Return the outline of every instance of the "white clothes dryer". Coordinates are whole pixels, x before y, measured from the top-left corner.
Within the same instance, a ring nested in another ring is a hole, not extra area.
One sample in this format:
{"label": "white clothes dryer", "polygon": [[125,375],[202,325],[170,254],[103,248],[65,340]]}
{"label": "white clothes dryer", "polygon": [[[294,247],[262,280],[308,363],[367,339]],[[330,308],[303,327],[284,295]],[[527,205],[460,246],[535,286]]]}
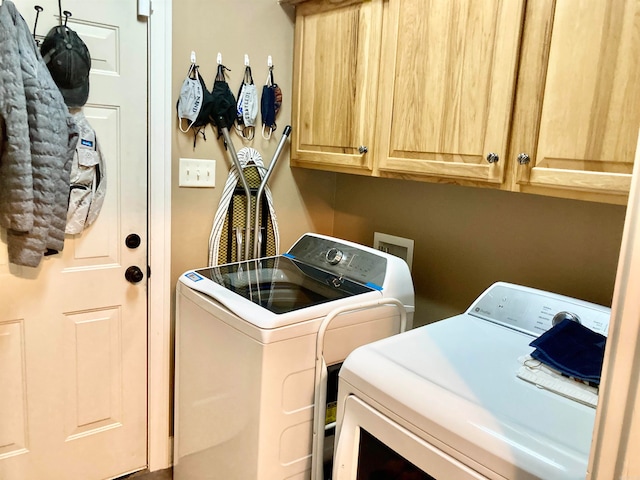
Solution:
{"label": "white clothes dryer", "polygon": [[325,424],[327,366],[339,365],[354,348],[411,328],[414,308],[414,291],[408,267],[400,258],[351,242],[311,233],[304,235],[283,255],[189,271],[181,276],[176,288],[176,344],[174,426],[174,479],[267,480],[310,478],[313,450],[322,452]]}
{"label": "white clothes dryer", "polygon": [[607,336],[610,308],[551,293],[498,281],[486,290],[465,313],[360,347],[352,352],[343,364],[339,377],[336,449],[334,457],[333,480],[366,480],[383,479],[446,480],[455,479],[572,480],[585,479],[597,401],[596,390],[565,377],[546,374],[532,377],[527,358],[534,348],[528,345],[560,319],[570,318],[603,335]]}

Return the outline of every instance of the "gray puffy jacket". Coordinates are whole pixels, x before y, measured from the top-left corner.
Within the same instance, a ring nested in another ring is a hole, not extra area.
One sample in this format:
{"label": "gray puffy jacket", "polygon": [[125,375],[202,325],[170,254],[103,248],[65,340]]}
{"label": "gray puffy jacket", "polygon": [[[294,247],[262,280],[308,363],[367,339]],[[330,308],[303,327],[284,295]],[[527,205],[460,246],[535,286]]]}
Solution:
{"label": "gray puffy jacket", "polygon": [[11,1],[5,0],[0,7],[0,121],[3,131],[0,149],[0,226],[7,229],[9,262],[19,265],[37,267],[46,252],[63,250],[71,163],[78,136],[76,128],[60,93],[43,60],[26,23]]}

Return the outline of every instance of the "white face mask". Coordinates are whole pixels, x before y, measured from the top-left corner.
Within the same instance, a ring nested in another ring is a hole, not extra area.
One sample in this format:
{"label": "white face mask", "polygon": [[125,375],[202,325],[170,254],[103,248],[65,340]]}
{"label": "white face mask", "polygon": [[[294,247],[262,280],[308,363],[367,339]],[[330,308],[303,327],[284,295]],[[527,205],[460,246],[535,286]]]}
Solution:
{"label": "white face mask", "polygon": [[259,106],[259,101],[257,91],[252,78],[250,66],[246,66],[242,85],[238,93],[236,108],[236,119],[237,123],[236,130],[245,140],[252,140],[254,136],[256,122]]}
{"label": "white face mask", "polygon": [[[203,93],[202,86],[200,82],[198,72],[194,65],[192,65],[187,76],[182,85],[179,98],[177,104],[177,114],[179,121],[179,127],[181,131],[186,133],[192,126],[199,114],[202,107],[203,99]],[[187,119],[188,123],[187,128],[183,130],[183,119]]]}
{"label": "white face mask", "polygon": [[244,125],[247,127],[255,127],[258,110],[258,96],[256,87],[254,84],[244,85],[244,94],[242,99],[243,105],[242,113]]}

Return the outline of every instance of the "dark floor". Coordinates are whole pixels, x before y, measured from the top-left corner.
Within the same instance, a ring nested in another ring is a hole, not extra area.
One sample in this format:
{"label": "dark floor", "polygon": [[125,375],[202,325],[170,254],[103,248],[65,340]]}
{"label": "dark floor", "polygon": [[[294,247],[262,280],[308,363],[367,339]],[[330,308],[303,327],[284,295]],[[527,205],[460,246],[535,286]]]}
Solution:
{"label": "dark floor", "polygon": [[116,480],[172,480],[173,477],[172,472],[172,468],[150,472],[147,469],[122,477]]}

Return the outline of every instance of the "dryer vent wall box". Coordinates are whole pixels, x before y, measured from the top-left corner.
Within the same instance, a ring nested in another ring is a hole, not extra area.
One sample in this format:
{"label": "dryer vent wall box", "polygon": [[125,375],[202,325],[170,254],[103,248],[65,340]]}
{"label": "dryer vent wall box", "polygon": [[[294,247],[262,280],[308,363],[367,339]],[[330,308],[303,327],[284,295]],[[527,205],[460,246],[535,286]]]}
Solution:
{"label": "dryer vent wall box", "polygon": [[378,232],[374,232],[374,248],[380,251],[402,258],[408,264],[410,271],[412,267],[414,240],[400,237]]}

